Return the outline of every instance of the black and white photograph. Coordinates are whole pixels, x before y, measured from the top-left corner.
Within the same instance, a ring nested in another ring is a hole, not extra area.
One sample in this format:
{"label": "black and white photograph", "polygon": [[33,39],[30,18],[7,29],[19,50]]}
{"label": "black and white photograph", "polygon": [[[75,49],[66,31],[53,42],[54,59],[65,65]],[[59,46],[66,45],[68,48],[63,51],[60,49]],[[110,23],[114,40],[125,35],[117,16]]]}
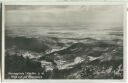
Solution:
{"label": "black and white photograph", "polygon": [[124,51],[123,41],[124,35],[124,5],[5,5],[5,40],[4,71],[4,78],[7,79],[120,79],[120,80],[124,78],[124,65],[123,61],[124,55],[123,51]]}

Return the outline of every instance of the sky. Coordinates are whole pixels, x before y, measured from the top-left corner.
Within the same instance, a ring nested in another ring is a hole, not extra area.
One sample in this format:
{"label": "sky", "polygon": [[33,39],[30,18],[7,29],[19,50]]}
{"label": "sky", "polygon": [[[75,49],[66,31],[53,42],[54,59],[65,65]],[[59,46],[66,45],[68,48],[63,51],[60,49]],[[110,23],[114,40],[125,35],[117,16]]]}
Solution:
{"label": "sky", "polygon": [[118,25],[122,23],[122,17],[123,19],[122,11],[123,13],[122,6],[88,6],[65,6],[61,5],[63,6],[6,6],[6,25],[9,26],[14,26],[12,25],[21,26],[65,26],[80,25],[97,24],[113,24]]}
{"label": "sky", "polygon": [[[50,33],[53,33],[55,31],[62,32],[66,32],[75,33],[80,31],[82,34],[80,35],[84,35],[85,32],[89,31],[87,30],[89,29],[93,30],[92,33],[96,30],[100,29],[101,33],[103,29],[111,29],[112,27],[116,27],[117,30],[122,30],[123,24],[123,14],[124,16],[123,10],[123,6],[121,5],[6,5],[5,8],[5,23],[6,29],[10,28],[13,30],[15,26],[15,29],[24,28],[22,27],[29,29],[35,29],[35,33],[37,31],[38,34],[37,27],[42,27],[42,29],[39,29],[45,32],[49,33],[49,31],[49,30],[53,30],[53,32],[50,31]],[[32,28],[32,27],[36,27],[36,28]],[[15,33],[15,31],[12,32]],[[99,32],[94,32],[97,33]],[[45,27],[45,31],[44,29]],[[87,27],[88,29],[86,29]]]}

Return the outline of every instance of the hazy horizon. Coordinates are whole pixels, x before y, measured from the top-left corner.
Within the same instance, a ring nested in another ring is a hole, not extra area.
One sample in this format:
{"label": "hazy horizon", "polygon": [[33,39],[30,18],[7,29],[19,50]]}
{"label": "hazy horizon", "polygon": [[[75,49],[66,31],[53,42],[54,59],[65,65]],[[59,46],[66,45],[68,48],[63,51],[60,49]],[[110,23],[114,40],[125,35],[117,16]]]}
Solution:
{"label": "hazy horizon", "polygon": [[5,23],[6,29],[8,32],[8,33],[16,35],[28,35],[26,36],[32,35],[53,36],[57,37],[74,38],[84,38],[89,37],[100,38],[100,39],[105,37],[109,39],[110,38],[116,36],[110,36],[109,34],[113,33],[113,32],[118,34],[123,32],[123,14],[124,16],[123,10],[123,6],[121,5],[77,5],[41,5],[43,6],[33,5],[6,5],[5,8],[6,9],[5,13],[6,15],[5,19],[6,19]]}

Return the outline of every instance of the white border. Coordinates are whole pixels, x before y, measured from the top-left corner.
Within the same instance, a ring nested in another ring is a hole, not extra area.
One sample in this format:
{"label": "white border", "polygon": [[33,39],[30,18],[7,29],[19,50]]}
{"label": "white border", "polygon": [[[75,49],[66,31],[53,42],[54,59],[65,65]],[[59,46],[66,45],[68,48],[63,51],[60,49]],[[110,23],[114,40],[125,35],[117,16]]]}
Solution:
{"label": "white border", "polygon": [[4,48],[5,44],[4,45],[5,41],[4,43],[5,37],[5,29],[4,31],[5,27],[4,28],[5,24],[4,22],[5,22],[4,16],[5,18],[4,13],[4,4],[2,2],[2,81],[4,78],[4,72],[3,74],[4,70],[4,65],[5,67],[4,62],[4,58],[5,48],[4,50],[5,46]]}
{"label": "white border", "polygon": [[[107,82],[106,83],[110,82],[113,83],[122,82],[126,82],[127,72],[126,73],[127,68],[126,61],[127,57],[127,53],[125,52],[127,52],[126,47],[127,46],[126,42],[128,41],[126,39],[127,35],[126,37],[127,32],[125,31],[127,31],[126,26],[126,4],[121,2],[33,2],[29,3],[23,2],[15,2],[17,1],[13,2],[5,2],[7,1],[3,2],[2,7],[2,20],[3,18],[2,23],[2,65],[3,63],[2,68],[2,81],[5,82],[13,82],[11,83],[17,82],[15,83],[20,82],[34,82],[39,83],[43,82],[52,83],[50,82],[54,83],[59,82],[65,83],[64,82],[72,83],[70,82],[82,82],[80,83],[87,82],[93,82],[91,83],[98,82],[105,82],[103,83]],[[85,80],[81,79],[67,80],[68,79],[62,80],[57,79],[59,80],[52,79],[51,80],[49,79],[40,79],[42,80],[34,79],[24,79],[16,80],[12,79],[8,80],[4,79],[4,56],[5,48],[4,44],[5,46],[5,40],[4,42],[5,38],[5,13],[4,15],[5,11],[5,6],[8,5],[124,5],[125,9],[124,7],[124,30],[123,28],[124,32],[124,39],[123,37],[124,41],[123,39],[124,43],[124,56],[123,54],[124,58],[123,56],[124,60],[124,79],[120,80],[112,79],[83,79]]]}
{"label": "white border", "polygon": [[123,2],[27,2],[23,1],[25,2],[21,1],[16,1],[18,2],[14,1],[4,1],[4,5],[123,5],[127,3]]}
{"label": "white border", "polygon": [[[18,1],[27,2],[127,2],[127,0],[19,0]],[[11,0],[12,1],[16,1],[18,0]],[[6,1],[10,1],[10,0],[6,0]]]}
{"label": "white border", "polygon": [[1,37],[0,42],[1,40],[0,44],[1,42],[1,48],[0,46],[1,50],[0,48],[1,51],[0,60],[1,58],[0,63],[0,82],[2,79],[2,2],[0,0],[0,7],[1,5],[0,9],[1,13],[0,11],[1,15],[0,13],[1,17],[1,20],[0,18],[1,22],[1,26],[0,24],[1,28],[0,26],[1,30],[1,34],[0,32],[1,36],[0,34]]}
{"label": "white border", "polygon": [[124,20],[123,33],[123,69],[124,73],[123,71],[124,77],[124,78],[127,82],[127,72],[128,74],[127,68],[128,64],[127,63],[128,59],[127,61],[128,55],[127,57],[128,53],[127,54],[128,50],[127,52],[128,49],[127,42],[127,36],[128,38],[127,34],[128,36],[127,29],[128,31],[127,26],[128,22],[127,24],[128,19],[127,18],[128,16],[127,11],[128,13],[127,9],[127,5],[126,3],[124,10]]}

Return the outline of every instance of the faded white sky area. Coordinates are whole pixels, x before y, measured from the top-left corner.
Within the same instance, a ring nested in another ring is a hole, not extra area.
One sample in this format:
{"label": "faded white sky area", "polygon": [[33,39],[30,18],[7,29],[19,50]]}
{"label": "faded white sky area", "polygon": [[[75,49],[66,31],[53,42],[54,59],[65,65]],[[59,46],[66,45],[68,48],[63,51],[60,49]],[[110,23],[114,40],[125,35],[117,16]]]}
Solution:
{"label": "faded white sky area", "polygon": [[7,13],[6,20],[6,25],[9,26],[15,25],[18,26],[64,26],[81,25],[86,25],[95,23],[96,24],[106,24],[121,25],[123,21],[122,22],[123,14],[123,10],[122,6],[118,6],[119,5],[115,6],[6,6],[6,15]]}
{"label": "faded white sky area", "polygon": [[[119,31],[123,29],[123,14],[124,16],[123,10],[123,6],[121,5],[45,5],[41,6],[29,5],[21,5],[23,6],[15,5],[6,5],[5,18],[6,22],[5,20],[6,29],[16,29],[17,31],[14,30],[13,33],[18,33],[18,28],[19,30],[19,31],[23,31],[23,27],[29,29],[35,29],[35,32],[39,34],[40,33],[42,33],[42,35],[45,35],[49,33],[53,35],[55,35],[55,33],[61,33],[61,32],[66,33],[70,34],[69,38],[70,37],[76,36],[81,37],[84,35],[89,36],[87,34],[89,30],[91,32],[89,33],[102,35],[101,34],[108,34],[109,31],[106,32],[105,30],[114,28],[115,31],[119,30]],[[37,31],[37,27],[40,27],[40,30]],[[65,37],[66,35],[65,33],[65,35],[63,34]],[[22,28],[22,30],[19,29]],[[28,33],[30,32],[25,32]],[[52,34],[53,32],[54,34]],[[100,34],[98,33],[102,33]],[[70,35],[72,34],[72,36]],[[33,28],[34,27],[36,28]],[[94,31],[91,31],[92,30]],[[98,30],[100,31],[97,31]],[[57,35],[59,34],[56,34]]]}

